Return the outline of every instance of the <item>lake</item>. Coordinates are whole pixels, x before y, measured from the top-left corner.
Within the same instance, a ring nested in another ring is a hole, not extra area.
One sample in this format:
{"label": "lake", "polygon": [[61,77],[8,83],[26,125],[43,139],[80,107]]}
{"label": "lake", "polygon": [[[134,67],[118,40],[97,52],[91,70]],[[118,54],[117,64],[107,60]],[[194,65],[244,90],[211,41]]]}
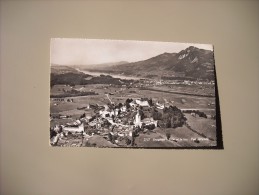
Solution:
{"label": "lake", "polygon": [[143,78],[140,77],[129,76],[123,75],[119,75],[107,73],[101,72],[94,72],[90,71],[92,72],[86,70],[82,70],[78,68],[75,68],[76,70],[85,74],[91,75],[94,76],[100,76],[101,74],[105,75],[109,75],[115,78],[117,78],[129,80],[138,80]]}

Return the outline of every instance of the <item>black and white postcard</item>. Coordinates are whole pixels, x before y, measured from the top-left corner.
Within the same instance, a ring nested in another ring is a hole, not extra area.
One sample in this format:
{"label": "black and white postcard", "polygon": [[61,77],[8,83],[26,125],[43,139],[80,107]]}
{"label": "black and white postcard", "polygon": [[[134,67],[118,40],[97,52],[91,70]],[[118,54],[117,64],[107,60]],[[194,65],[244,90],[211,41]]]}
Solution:
{"label": "black and white postcard", "polygon": [[200,149],[223,149],[221,124],[215,67],[214,52],[213,46],[209,44],[200,44],[165,42],[91,39],[81,39],[53,38],[51,41],[50,110],[50,145],[64,147],[98,147],[119,148]]}

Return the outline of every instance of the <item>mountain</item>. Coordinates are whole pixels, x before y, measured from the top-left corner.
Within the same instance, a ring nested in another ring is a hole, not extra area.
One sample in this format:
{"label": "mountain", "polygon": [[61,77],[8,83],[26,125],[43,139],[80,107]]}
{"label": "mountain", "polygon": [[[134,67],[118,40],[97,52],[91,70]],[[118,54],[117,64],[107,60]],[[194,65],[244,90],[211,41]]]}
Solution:
{"label": "mountain", "polygon": [[59,74],[72,73],[79,73],[78,71],[73,68],[69,66],[61,65],[51,64],[51,73],[55,74]]}
{"label": "mountain", "polygon": [[110,73],[119,74],[132,75],[146,77],[162,77],[160,76],[167,77],[185,77],[197,79],[214,79],[214,58],[213,51],[201,49],[191,46],[183,50],[178,53],[164,53],[146,60],[130,63],[119,64],[105,67],[95,68],[96,70],[105,72]]}

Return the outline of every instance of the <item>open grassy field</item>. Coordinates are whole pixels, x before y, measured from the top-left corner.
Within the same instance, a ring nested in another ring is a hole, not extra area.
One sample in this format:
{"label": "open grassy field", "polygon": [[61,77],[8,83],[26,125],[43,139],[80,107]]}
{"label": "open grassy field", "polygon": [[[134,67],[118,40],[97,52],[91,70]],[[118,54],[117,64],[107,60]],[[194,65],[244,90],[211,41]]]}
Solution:
{"label": "open grassy field", "polygon": [[[136,138],[135,142],[137,147],[189,147],[195,147],[210,146],[214,146],[216,145],[216,141],[212,141],[205,138],[191,131],[185,126],[181,127],[179,127],[174,129],[172,128],[165,129],[159,128],[155,128],[154,132],[150,132],[145,134],[141,134]],[[168,131],[171,135],[169,139],[167,139],[166,134]],[[196,141],[199,140],[198,142]]]}
{"label": "open grassy field", "polygon": [[216,140],[216,121],[212,119],[210,119],[203,118],[196,116],[197,117],[192,116],[189,114],[185,114],[188,123],[191,127],[193,129],[204,135],[209,138]]}
{"label": "open grassy field", "polygon": [[215,90],[214,85],[198,85],[192,84],[194,85],[175,84],[168,84],[160,86],[155,86],[151,88],[167,91],[169,91],[183,93],[193,94],[202,95],[208,95],[214,96],[215,94]]}
{"label": "open grassy field", "polygon": [[[69,102],[56,102],[51,100],[50,106],[51,108],[51,113],[56,113],[76,109],[76,108],[85,106],[88,104],[96,104],[103,105],[109,103],[109,101],[104,93],[110,93],[109,97],[113,102],[120,103],[118,102],[124,103],[127,98],[151,98],[155,101],[158,101],[162,103],[166,101],[165,100],[171,103],[181,109],[204,109],[204,110],[208,109],[212,110],[215,109],[215,105],[209,105],[213,102],[215,103],[215,98],[201,97],[186,95],[173,94],[157,92],[155,91],[141,90],[137,88],[120,88],[107,86],[102,88],[98,85],[86,85],[85,87],[81,86],[75,86],[74,89],[79,89],[83,88],[86,92],[91,90],[94,91],[100,95],[94,95],[73,97],[73,103]],[[63,89],[68,87],[66,86],[54,86],[54,89],[51,90],[51,93],[58,93],[56,92]],[[59,105],[54,106],[55,102]]]}

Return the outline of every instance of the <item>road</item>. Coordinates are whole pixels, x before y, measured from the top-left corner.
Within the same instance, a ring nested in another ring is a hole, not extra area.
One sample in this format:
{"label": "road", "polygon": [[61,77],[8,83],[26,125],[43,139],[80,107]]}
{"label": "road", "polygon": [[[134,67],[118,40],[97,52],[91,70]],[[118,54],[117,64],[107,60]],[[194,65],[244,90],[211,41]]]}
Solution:
{"label": "road", "polygon": [[196,94],[186,93],[174,91],[166,91],[157,89],[147,88],[140,88],[140,90],[144,90],[155,91],[165,93],[177,94],[182,95],[194,96],[201,97],[206,97],[211,98],[215,97],[214,95],[210,95]]}

